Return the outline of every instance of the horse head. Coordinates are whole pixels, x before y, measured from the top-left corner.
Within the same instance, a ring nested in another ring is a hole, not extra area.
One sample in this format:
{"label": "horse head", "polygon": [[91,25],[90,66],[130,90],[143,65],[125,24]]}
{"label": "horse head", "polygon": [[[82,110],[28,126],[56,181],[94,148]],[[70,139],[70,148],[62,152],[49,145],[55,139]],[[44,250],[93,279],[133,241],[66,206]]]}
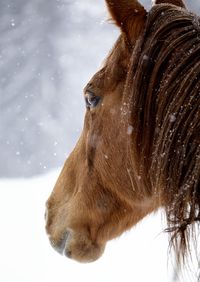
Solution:
{"label": "horse head", "polygon": [[[103,66],[92,78],[84,89],[84,96],[86,107],[86,112],[83,130],[79,140],[64,166],[53,191],[47,203],[46,222],[46,229],[52,246],[59,252],[71,258],[81,262],[92,262],[101,256],[108,241],[118,236],[133,226],[148,214],[162,206],[166,203],[166,195],[153,189],[153,184],[156,184],[149,172],[153,166],[153,155],[156,151],[145,145],[149,130],[145,131],[145,123],[141,132],[147,132],[146,139],[139,132],[137,125],[130,116],[135,105],[132,93],[140,92],[142,86],[135,83],[133,88],[133,78],[137,72],[135,61],[141,58],[141,51],[144,45],[143,40],[148,18],[148,14],[144,7],[136,0],[107,0],[106,2],[113,21],[120,28],[121,33],[112,50],[105,61]],[[156,0],[154,6],[168,8],[179,13],[184,13],[184,3],[180,0]],[[143,54],[142,59],[146,68],[148,68],[148,57]],[[155,89],[153,82],[149,81],[148,85]],[[152,122],[153,132],[157,132]],[[152,141],[147,142],[153,147]],[[154,113],[152,113],[152,120],[154,119]],[[135,119],[138,117],[136,112]]]}

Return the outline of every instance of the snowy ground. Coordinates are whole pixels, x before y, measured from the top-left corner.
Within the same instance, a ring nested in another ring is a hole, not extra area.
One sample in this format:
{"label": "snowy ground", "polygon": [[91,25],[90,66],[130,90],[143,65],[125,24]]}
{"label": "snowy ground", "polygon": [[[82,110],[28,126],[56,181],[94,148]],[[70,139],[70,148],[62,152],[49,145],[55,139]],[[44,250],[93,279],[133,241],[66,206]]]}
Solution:
{"label": "snowy ground", "polygon": [[[0,180],[0,222],[1,226],[0,241],[0,281],[5,282],[36,282],[40,281],[45,282],[53,282],[57,281],[62,282],[70,280],[74,282],[102,282],[117,281],[134,282],[173,282],[172,278],[173,272],[171,264],[167,259],[167,250],[168,248],[167,235],[162,233],[164,226],[161,222],[161,215],[160,211],[157,215],[151,215],[136,227],[121,237],[109,243],[105,253],[101,259],[95,263],[82,265],[59,255],[50,247],[44,228],[44,210],[45,202],[51,191],[59,172],[55,171],[45,176],[26,180]],[[197,280],[186,275],[180,282],[196,282]]]}

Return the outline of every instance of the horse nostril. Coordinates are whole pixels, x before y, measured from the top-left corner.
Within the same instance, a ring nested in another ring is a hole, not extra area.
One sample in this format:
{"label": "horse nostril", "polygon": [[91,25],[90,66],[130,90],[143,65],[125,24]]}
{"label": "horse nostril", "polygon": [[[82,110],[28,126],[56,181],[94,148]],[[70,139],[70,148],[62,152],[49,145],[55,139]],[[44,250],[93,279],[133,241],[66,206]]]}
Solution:
{"label": "horse nostril", "polygon": [[50,238],[50,243],[51,245],[54,249],[55,250],[60,254],[63,255],[63,253],[65,246],[65,240],[63,240],[60,242],[59,243],[59,244],[54,241],[54,240]]}
{"label": "horse nostril", "polygon": [[62,255],[66,253],[67,251],[65,250],[68,240],[69,242],[70,237],[71,237],[69,232],[65,232],[62,237],[63,238],[58,241],[60,242],[56,242],[54,239],[50,238],[50,242],[52,247],[60,254]]}

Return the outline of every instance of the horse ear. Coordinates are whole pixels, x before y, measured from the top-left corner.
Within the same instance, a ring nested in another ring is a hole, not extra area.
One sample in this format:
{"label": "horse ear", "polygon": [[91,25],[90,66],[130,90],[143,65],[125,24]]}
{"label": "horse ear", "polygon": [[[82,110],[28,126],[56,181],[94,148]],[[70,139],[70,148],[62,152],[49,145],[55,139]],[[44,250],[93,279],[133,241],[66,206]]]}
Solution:
{"label": "horse ear", "polygon": [[185,8],[184,2],[181,0],[156,0],[152,2],[155,2],[155,4],[159,4],[164,3],[173,4],[179,7],[181,7]]}
{"label": "horse ear", "polygon": [[119,26],[124,34],[125,34],[130,44],[132,45],[139,36],[144,26],[146,19],[147,12],[146,11],[142,5],[136,0],[106,0],[107,5],[110,13],[117,26]]}

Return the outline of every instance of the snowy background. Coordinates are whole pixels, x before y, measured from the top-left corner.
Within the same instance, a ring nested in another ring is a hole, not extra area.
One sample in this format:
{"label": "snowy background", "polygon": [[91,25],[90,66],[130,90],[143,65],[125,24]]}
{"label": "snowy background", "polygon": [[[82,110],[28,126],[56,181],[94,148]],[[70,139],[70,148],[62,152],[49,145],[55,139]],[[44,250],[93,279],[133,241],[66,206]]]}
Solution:
{"label": "snowy background", "polygon": [[[171,282],[173,274],[171,263],[167,261],[167,235],[161,233],[165,225],[161,221],[161,214],[147,218],[133,230],[120,238],[110,243],[103,258],[91,265],[81,265],[58,256],[50,247],[44,229],[44,204],[51,191],[59,173],[59,169],[74,145],[81,131],[84,114],[84,103],[82,97],[82,89],[89,79],[95,72],[113,44],[119,33],[117,29],[106,21],[108,17],[103,0],[0,0],[0,153],[1,157],[0,168],[0,281],[7,282],[66,281],[70,279],[74,281],[129,281],[144,282],[148,281]],[[189,8],[200,14],[200,0],[187,0]],[[180,282],[196,282],[195,278],[187,275]],[[148,10],[151,1],[143,0],[142,2]]]}

